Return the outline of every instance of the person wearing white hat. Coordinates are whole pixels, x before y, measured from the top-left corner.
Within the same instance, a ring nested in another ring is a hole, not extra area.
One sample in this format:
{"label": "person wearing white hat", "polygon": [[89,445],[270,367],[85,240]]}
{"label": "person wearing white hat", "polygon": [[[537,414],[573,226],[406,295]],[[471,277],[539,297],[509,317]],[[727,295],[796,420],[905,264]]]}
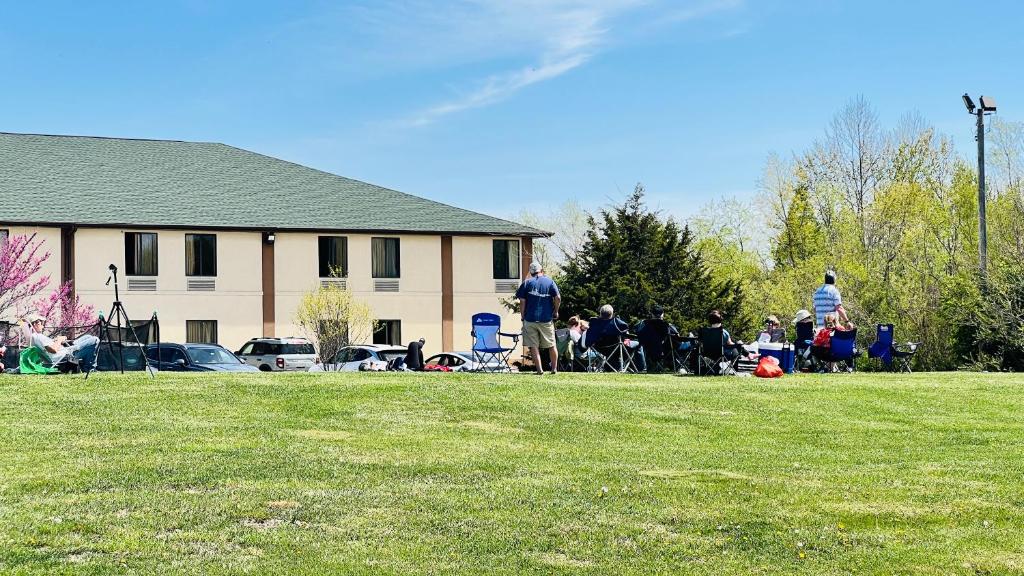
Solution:
{"label": "person wearing white hat", "polygon": [[66,336],[49,337],[44,334],[45,320],[37,314],[32,314],[27,319],[32,331],[31,344],[40,350],[50,366],[55,366],[66,359],[71,358],[78,360],[80,369],[85,372],[91,371],[94,366],[99,340],[95,335],[83,335],[68,345]]}
{"label": "person wearing white hat", "polygon": [[542,266],[537,262],[532,262],[529,268],[530,277],[523,281],[514,297],[519,301],[523,322],[523,343],[528,348],[537,373],[544,374],[540,356],[540,348],[549,348],[550,364],[552,373],[557,373],[558,354],[555,340],[553,319],[558,317],[560,302],[560,292],[554,281],[545,275]]}
{"label": "person wearing white hat", "polygon": [[806,320],[812,316],[810,312],[806,309],[802,309],[797,312],[795,317],[792,322],[794,325]]}

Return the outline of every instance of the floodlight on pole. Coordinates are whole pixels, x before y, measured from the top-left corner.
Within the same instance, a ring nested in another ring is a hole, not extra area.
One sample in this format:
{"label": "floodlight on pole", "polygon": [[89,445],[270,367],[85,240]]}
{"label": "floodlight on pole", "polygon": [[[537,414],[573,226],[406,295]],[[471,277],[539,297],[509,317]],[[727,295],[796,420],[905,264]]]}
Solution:
{"label": "floodlight on pole", "polygon": [[996,104],[993,96],[979,96],[980,107],[978,107],[966,92],[962,97],[964,103],[968,110],[969,114],[976,116],[976,139],[978,143],[978,195],[979,217],[979,263],[980,273],[983,281],[987,281],[987,235],[986,212],[985,169],[984,128],[984,115],[996,113]]}
{"label": "floodlight on pole", "polygon": [[962,97],[965,105],[969,113],[972,114],[974,113],[976,108],[975,104],[969,95],[966,92]]}

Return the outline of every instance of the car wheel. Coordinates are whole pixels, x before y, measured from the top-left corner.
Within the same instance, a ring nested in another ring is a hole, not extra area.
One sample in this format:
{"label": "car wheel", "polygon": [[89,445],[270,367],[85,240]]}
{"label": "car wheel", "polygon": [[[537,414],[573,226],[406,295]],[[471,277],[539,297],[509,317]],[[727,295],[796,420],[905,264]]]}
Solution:
{"label": "car wheel", "polygon": [[259,366],[259,370],[263,372],[269,372],[273,370],[269,366],[264,364]]}

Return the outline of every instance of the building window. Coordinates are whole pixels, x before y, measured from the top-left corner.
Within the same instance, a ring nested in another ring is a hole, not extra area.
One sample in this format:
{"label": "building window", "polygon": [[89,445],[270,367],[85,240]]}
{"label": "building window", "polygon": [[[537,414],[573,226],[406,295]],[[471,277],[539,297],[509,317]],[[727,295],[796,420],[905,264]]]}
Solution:
{"label": "building window", "polygon": [[518,240],[493,240],[493,279],[518,279],[521,277],[520,270],[520,253]]}
{"label": "building window", "polygon": [[186,256],[186,276],[207,276],[212,277],[217,275],[217,258],[216,235],[212,234],[186,234],[185,240]]}
{"label": "building window", "polygon": [[0,229],[0,246],[3,246],[7,241],[9,237],[9,230],[5,229]]}
{"label": "building window", "polygon": [[125,240],[125,274],[129,276],[158,276],[157,233],[140,233],[128,232],[124,234]]}
{"label": "building window", "polygon": [[379,320],[373,335],[373,343],[387,345],[401,345],[401,320]]}
{"label": "building window", "polygon": [[207,343],[214,344],[218,343],[217,324],[217,320],[186,320],[186,342],[191,343]]}
{"label": "building window", "polygon": [[319,276],[322,278],[347,278],[348,271],[347,262],[347,238],[338,236],[319,236]]}
{"label": "building window", "polygon": [[371,238],[372,264],[372,278],[400,278],[400,238],[375,238]]}

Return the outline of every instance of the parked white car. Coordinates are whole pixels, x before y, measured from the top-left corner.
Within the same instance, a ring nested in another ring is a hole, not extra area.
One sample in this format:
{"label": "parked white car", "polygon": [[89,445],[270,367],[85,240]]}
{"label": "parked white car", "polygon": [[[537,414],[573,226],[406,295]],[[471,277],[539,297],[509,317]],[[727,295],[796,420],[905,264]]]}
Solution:
{"label": "parked white car", "polygon": [[254,338],[247,342],[235,355],[244,362],[258,368],[262,371],[306,371],[317,363],[317,355],[311,342],[303,338]]}
{"label": "parked white car", "polygon": [[370,344],[372,345],[358,345],[348,346],[339,350],[333,362],[320,364],[315,364],[307,370],[311,372],[332,371],[359,371],[362,364],[367,366],[362,369],[379,370],[385,370],[388,362],[399,357],[404,358],[408,350],[404,347]]}

